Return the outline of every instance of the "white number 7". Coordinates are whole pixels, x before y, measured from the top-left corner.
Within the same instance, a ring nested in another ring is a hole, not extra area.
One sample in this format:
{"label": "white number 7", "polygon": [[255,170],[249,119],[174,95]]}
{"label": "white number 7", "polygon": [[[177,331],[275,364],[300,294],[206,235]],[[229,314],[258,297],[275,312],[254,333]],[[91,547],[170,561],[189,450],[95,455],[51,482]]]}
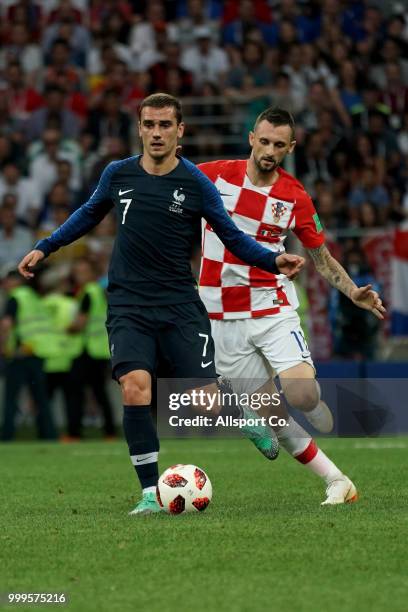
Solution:
{"label": "white number 7", "polygon": [[128,211],[130,205],[132,201],[132,199],[121,199],[120,202],[121,204],[125,204],[126,205],[123,211],[122,224],[125,224],[126,215]]}
{"label": "white number 7", "polygon": [[205,339],[203,351],[202,356],[205,357],[206,357],[206,352],[207,346],[209,339],[209,334],[199,333],[199,337],[201,337]]}

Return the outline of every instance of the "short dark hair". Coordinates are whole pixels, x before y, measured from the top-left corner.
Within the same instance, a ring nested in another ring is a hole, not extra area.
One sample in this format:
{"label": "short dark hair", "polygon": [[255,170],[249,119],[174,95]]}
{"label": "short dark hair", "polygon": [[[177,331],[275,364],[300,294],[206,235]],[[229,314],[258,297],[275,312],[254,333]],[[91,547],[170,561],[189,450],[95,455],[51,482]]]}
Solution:
{"label": "short dark hair", "polygon": [[182,109],[180,101],[175,97],[171,95],[164,93],[155,93],[145,98],[142,102],[139,107],[139,119],[140,119],[143,108],[148,107],[156,108],[160,109],[168,107],[174,108],[176,116],[177,124],[181,123],[183,119],[182,116]]}
{"label": "short dark hair", "polygon": [[275,107],[269,107],[260,114],[255,121],[254,130],[256,129],[260,122],[265,120],[275,126],[281,126],[288,125],[291,129],[291,136],[293,140],[295,136],[295,122],[293,117],[291,113],[283,109]]}

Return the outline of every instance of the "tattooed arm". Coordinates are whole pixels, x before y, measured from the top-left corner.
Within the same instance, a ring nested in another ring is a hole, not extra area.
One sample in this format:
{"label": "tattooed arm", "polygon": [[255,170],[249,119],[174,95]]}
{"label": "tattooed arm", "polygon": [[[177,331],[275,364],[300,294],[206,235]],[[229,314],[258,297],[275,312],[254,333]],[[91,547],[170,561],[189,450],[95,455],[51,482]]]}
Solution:
{"label": "tattooed arm", "polygon": [[361,308],[371,311],[377,318],[382,319],[384,318],[383,314],[385,310],[379,297],[378,293],[371,289],[371,285],[367,285],[363,287],[357,287],[340,263],[332,256],[324,244],[319,247],[314,249],[307,249],[313,261],[318,272],[334,287],[346,295],[353,303]]}

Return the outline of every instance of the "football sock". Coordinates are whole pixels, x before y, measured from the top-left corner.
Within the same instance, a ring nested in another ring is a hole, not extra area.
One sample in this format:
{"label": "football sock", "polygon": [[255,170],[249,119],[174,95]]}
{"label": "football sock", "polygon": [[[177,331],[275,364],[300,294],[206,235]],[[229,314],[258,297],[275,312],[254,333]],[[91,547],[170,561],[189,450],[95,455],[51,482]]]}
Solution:
{"label": "football sock", "polygon": [[318,420],[323,416],[325,416],[326,410],[326,409],[322,407],[320,400],[319,401],[315,408],[308,412],[308,414],[317,420]]}
{"label": "football sock", "polygon": [[277,437],[281,446],[298,461],[307,467],[314,473],[322,478],[328,483],[342,476],[342,472],[337,467],[316,444],[309,434],[291,417],[287,421],[288,425],[276,431]]}
{"label": "football sock", "polygon": [[124,434],[127,441],[131,460],[134,466],[142,488],[144,493],[148,489],[153,490],[157,484],[159,475],[158,472],[158,462],[159,442],[155,426],[152,417],[150,404],[143,406],[124,406],[123,423]]}

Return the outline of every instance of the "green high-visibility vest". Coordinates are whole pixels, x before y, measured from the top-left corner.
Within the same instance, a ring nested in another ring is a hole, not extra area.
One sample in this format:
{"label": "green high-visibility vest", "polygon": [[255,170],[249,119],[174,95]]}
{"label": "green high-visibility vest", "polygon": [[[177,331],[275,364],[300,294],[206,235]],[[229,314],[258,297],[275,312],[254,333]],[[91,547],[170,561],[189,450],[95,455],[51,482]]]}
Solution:
{"label": "green high-visibility vest", "polygon": [[77,303],[75,299],[71,297],[56,293],[52,293],[44,297],[42,301],[52,324],[54,335],[54,341],[56,344],[57,352],[54,356],[47,359],[44,364],[44,370],[49,373],[62,372],[68,372],[71,367],[73,359],[80,355],[82,351],[82,339],[81,334],[70,334],[66,332],[67,328],[71,325],[77,313]]}
{"label": "green high-visibility vest", "polygon": [[8,355],[12,356],[16,351],[18,343],[22,349],[23,354],[31,354],[41,358],[53,357],[57,350],[52,324],[47,315],[48,314],[43,305],[40,296],[31,288],[27,286],[20,286],[10,291],[9,296],[15,299],[17,303],[16,321],[13,329],[8,339],[6,350]]}
{"label": "green high-visibility vest", "polygon": [[110,356],[108,338],[105,326],[107,305],[104,289],[96,282],[87,283],[79,296],[80,302],[84,296],[88,294],[90,301],[90,308],[88,314],[88,319],[85,327],[83,331],[84,348],[91,357],[95,359],[108,359]]}

